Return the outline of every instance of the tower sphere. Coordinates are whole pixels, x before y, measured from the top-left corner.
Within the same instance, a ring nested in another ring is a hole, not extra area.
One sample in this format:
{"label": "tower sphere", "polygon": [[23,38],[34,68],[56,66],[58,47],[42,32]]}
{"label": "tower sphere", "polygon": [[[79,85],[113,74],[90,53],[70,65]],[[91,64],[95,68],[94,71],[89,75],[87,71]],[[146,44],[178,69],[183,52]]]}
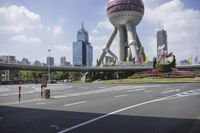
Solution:
{"label": "tower sphere", "polygon": [[107,6],[107,14],[110,21],[114,26],[125,25],[128,23],[131,23],[135,25],[139,24],[144,14],[144,5],[142,1],[143,0],[110,0]]}

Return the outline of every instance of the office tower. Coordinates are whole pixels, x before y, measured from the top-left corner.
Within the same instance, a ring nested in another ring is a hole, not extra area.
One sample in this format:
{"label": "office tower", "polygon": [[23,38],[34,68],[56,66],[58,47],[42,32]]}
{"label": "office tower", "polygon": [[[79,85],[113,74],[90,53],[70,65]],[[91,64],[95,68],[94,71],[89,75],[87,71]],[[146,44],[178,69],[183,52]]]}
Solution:
{"label": "office tower", "polygon": [[75,42],[73,42],[73,65],[76,66],[92,66],[93,56],[93,48],[90,42],[89,41],[89,37],[88,33],[85,29],[84,27],[84,23],[82,23],[82,28],[78,31],[77,36],[77,41]]}
{"label": "office tower", "polygon": [[19,63],[25,65],[30,65],[31,63],[27,58],[23,58],[21,62]]}
{"label": "office tower", "polygon": [[47,66],[54,66],[54,58],[52,57],[47,57]]}
{"label": "office tower", "polygon": [[66,65],[66,57],[60,57],[60,66],[62,67]]}
{"label": "office tower", "polygon": [[[13,81],[14,80],[17,73],[17,71],[15,70],[2,70],[4,71],[0,71],[0,81]],[[0,56],[0,61],[4,63],[10,63],[8,64],[12,63],[16,63],[16,59],[15,56]]]}
{"label": "office tower", "polygon": [[34,63],[35,66],[41,66],[42,65],[40,61],[36,60]]}
{"label": "office tower", "polygon": [[163,26],[161,27],[160,28],[157,32],[157,53],[158,61],[162,53],[163,54],[167,54],[168,52],[168,47],[167,36],[167,32],[164,28]]}

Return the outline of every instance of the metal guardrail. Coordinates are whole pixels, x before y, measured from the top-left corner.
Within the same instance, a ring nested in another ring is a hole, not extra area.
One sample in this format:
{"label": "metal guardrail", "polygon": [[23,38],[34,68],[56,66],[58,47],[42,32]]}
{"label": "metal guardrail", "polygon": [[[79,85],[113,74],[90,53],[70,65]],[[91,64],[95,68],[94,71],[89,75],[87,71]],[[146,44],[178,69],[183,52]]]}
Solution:
{"label": "metal guardrail", "polygon": [[[71,66],[63,67],[54,66],[50,66],[51,71],[64,71],[68,72],[69,71],[80,72],[97,71],[143,71],[153,69],[153,67],[151,66],[140,66],[134,65],[132,66],[116,66],[98,67],[75,67]],[[42,66],[28,65],[16,64],[0,63],[0,70],[19,70],[36,71],[46,71],[48,70],[48,66]],[[183,70],[200,70],[200,64],[196,65],[177,65],[177,68]]]}

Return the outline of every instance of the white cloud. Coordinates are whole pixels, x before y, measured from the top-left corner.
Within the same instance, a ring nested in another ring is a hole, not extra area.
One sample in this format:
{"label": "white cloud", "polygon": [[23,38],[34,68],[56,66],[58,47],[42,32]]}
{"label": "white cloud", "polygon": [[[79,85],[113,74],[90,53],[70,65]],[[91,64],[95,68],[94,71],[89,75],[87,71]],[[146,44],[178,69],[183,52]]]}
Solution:
{"label": "white cloud", "polygon": [[30,44],[36,44],[41,43],[41,42],[40,38],[35,37],[31,37],[24,35],[18,35],[13,37],[12,36],[11,41],[13,41],[17,43]]}
{"label": "white cloud", "polygon": [[67,57],[67,61],[70,61],[71,63],[72,59],[68,57],[72,57],[72,48],[68,46],[72,46],[71,45],[67,45],[67,43],[61,43],[59,44],[54,45],[54,50],[53,51],[55,54],[57,58],[56,60],[58,65],[59,63],[60,57],[66,56]]}
{"label": "white cloud", "polygon": [[37,14],[28,10],[28,9],[22,6],[21,6],[11,5],[13,6],[4,7],[0,7],[0,30],[1,32],[18,33],[26,32],[32,30],[41,29],[42,27],[42,25],[40,19],[40,15]]}
{"label": "white cloud", "polygon": [[52,30],[53,34],[56,35],[57,35],[63,32],[62,27],[60,26],[54,26],[54,28]]}
{"label": "white cloud", "polygon": [[9,54],[3,51],[0,51],[0,55],[9,55]]}
{"label": "white cloud", "polygon": [[[156,32],[157,29],[159,25],[164,25],[165,29],[167,30],[168,36],[168,44],[169,50],[175,53],[179,60],[186,58],[188,58],[188,56],[193,55],[193,56],[198,52],[200,44],[200,37],[199,39],[200,31],[200,26],[199,28],[200,22],[200,12],[199,10],[187,9],[181,1],[182,0],[173,0],[159,6],[153,7],[146,7],[146,13],[145,11],[144,22],[145,20],[147,24],[148,23],[150,22],[151,26],[153,26]],[[155,38],[150,40],[152,41],[147,43],[149,44],[144,44],[148,47],[152,46],[156,46],[156,41],[155,43],[156,37],[153,32],[153,34],[146,38]],[[147,42],[147,40],[144,41]]]}
{"label": "white cloud", "polygon": [[101,33],[96,29],[94,29],[90,32],[94,35],[99,35]]}
{"label": "white cloud", "polygon": [[54,46],[55,49],[63,51],[67,51],[71,49],[66,45],[68,44],[58,44]]}
{"label": "white cloud", "polygon": [[[63,30],[65,19],[63,18],[59,18],[55,23],[57,24],[49,25],[48,27],[48,22],[45,26],[41,21],[41,17],[40,14],[34,12],[23,6],[11,5],[7,6],[4,6],[0,7],[0,49],[2,50],[0,54],[4,54],[9,53],[16,56],[21,58],[24,57],[35,60],[47,60],[43,58],[46,56],[44,52],[46,48],[51,48],[55,45],[51,45],[54,43],[61,40],[59,39],[63,37],[59,34],[63,32]],[[64,56],[64,49],[66,48],[59,49],[61,50],[55,49],[58,51],[58,55],[63,54]],[[56,54],[53,56],[57,56]]]}
{"label": "white cloud", "polygon": [[97,27],[100,28],[106,28],[108,30],[112,30],[113,29],[113,25],[110,23],[108,19],[104,20],[106,21],[102,21],[98,22]]}

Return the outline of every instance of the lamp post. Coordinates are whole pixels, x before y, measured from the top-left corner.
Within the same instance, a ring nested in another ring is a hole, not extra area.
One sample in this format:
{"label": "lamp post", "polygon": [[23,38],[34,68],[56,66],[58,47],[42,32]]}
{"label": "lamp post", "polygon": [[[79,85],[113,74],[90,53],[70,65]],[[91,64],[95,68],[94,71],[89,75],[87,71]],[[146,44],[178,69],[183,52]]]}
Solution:
{"label": "lamp post", "polygon": [[48,65],[48,83],[50,83],[51,79],[50,66],[50,62],[51,62],[50,58],[50,54],[51,50],[49,48],[48,53],[48,57],[49,57],[47,61]]}

